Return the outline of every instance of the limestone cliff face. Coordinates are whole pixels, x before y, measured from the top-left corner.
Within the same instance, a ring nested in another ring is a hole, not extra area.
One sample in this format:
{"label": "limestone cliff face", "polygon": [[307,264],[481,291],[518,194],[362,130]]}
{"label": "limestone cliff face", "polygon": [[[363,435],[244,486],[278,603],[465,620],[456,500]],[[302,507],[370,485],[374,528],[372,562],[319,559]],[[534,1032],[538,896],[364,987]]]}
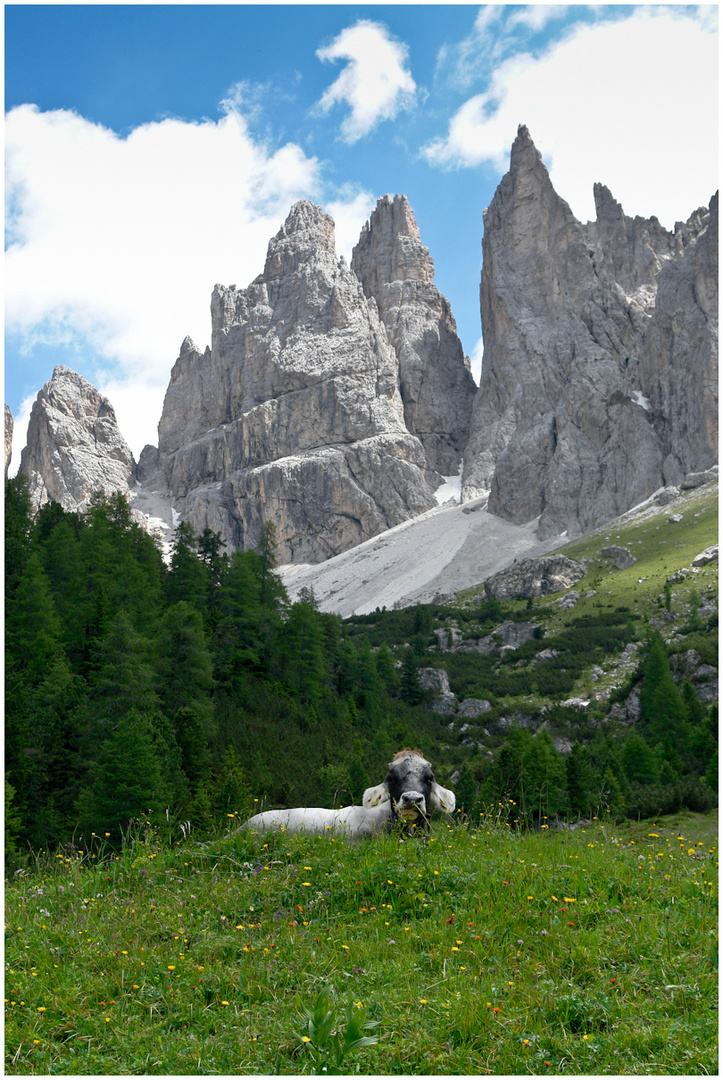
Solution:
{"label": "limestone cliff face", "polygon": [[12,454],[12,444],[14,425],[14,421],[12,412],[6,403],[4,406],[4,439],[5,453],[4,457],[5,461],[5,478],[7,481]]}
{"label": "limestone cliff face", "polygon": [[648,328],[642,353],[640,378],[643,392],[650,400],[664,455],[663,474],[668,484],[679,484],[687,473],[704,471],[718,461],[718,197],[716,193],[707,211],[698,211],[696,225],[700,231],[694,243],[687,244],[679,257],[664,266],[659,277],[655,308]]}
{"label": "limestone cliff face", "polygon": [[269,247],[264,272],[246,289],[216,286],[212,299],[212,346],[203,353],[187,338],[172,373],[159,426],[159,463],[176,507],[197,532],[208,526],[222,534],[232,549],[256,545],[264,519],[276,523],[281,561],[319,562],[435,505],[433,490],[441,480],[430,468],[420,441],[407,430],[398,386],[397,361],[373,303],[367,300],[357,277],[335,253],[333,220],[307,200],[297,203]]}
{"label": "limestone cliff face", "polygon": [[54,370],[52,378],[40,391],[33,405],[28,430],[28,442],[21,455],[20,472],[28,478],[32,503],[37,508],[49,501],[57,501],[66,511],[84,510],[92,494],[99,491],[128,493],[129,485],[133,483],[135,466],[132,455],[118,427],[114,411],[109,401],[82,376],[59,364]]}
{"label": "limestone cliff face", "polygon": [[352,254],[352,268],[363,285],[365,295],[374,299],[399,363],[399,382],[406,426],[421,441],[432,467],[444,475],[457,474],[468,437],[470,418],[476,387],[460,342],[449,303],[434,285],[434,265],[427,248],[422,244],[418,227],[406,197],[385,195],[379,201]]}
{"label": "limestone cliff face", "polygon": [[[670,291],[676,291],[676,265],[699,265],[699,277],[709,274],[712,254],[695,256],[708,224],[709,214],[699,211],[671,234],[655,219],[627,218],[606,187],[595,185],[596,221],[583,226],[552,187],[548,173],[525,127],[521,127],[512,149],[510,167],[484,216],[483,265],[480,298],[485,351],[480,388],[476,398],[463,478],[463,498],[470,499],[489,492],[489,510],[519,524],[540,516],[539,535],[543,538],[567,530],[570,535],[583,533],[630,508],[679,473],[678,459],[663,446],[665,395],[673,392],[668,371],[677,368],[677,360],[659,365],[653,344],[645,351],[652,323],[666,321],[656,306],[661,276],[672,273]],[[704,450],[687,447],[683,458],[711,465],[707,436]],[[701,318],[691,315],[702,340],[696,354],[706,349]],[[705,430],[711,430],[710,405],[700,402],[706,417]],[[671,350],[680,357],[680,345],[670,333]],[[682,420],[668,442],[680,441]]]}
{"label": "limestone cliff face", "polygon": [[[136,467],[109,402],[81,376],[60,365],[35,401],[21,463],[35,507],[54,499],[68,510],[85,509],[92,493],[122,491],[133,501],[135,518],[156,531],[182,517],[198,534],[208,527],[222,535],[231,551],[257,546],[265,520],[277,525],[279,561],[318,563],[435,506],[434,489],[464,461],[463,499],[489,495],[489,511],[520,525],[539,517],[538,538],[584,533],[626,511],[664,485],[678,486],[703,475],[717,462],[718,199],[669,232],[654,218],[628,218],[605,186],[595,185],[596,220],[582,225],[556,192],[526,128],[520,128],[506,174],[485,214],[480,299],[485,348],[481,385],[476,393],[448,303],[435,287],[433,265],[405,196],[380,199],[355,248],[351,268],[335,254],[333,220],[310,201],[297,202],[268,248],[264,271],[246,288],[215,286],[211,303],[212,345],[203,352],[188,338],[183,342],[165,398],[157,447],[146,447]],[[6,408],[6,475],[12,425]]]}

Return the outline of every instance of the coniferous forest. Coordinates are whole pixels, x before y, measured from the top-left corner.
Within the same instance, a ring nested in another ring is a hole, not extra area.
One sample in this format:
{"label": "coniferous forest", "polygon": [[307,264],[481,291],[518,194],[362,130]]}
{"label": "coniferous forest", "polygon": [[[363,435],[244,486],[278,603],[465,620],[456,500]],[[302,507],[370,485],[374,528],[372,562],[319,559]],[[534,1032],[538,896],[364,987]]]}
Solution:
{"label": "coniferous forest", "polygon": [[[6,850],[10,858],[96,834],[118,843],[132,818],[190,824],[203,832],[266,805],[333,805],[360,800],[365,787],[381,782],[392,754],[405,745],[419,747],[434,763],[441,783],[455,783],[459,810],[469,816],[505,797],[531,819],[593,815],[606,809],[618,816],[707,809],[716,802],[717,722],[715,708],[700,702],[690,683],[674,684],[665,643],[628,608],[571,621],[554,635],[540,633],[501,663],[482,656],[444,656],[453,688],[460,695],[488,697],[496,716],[514,694],[545,694],[550,716],[575,733],[571,752],[559,753],[548,731],[513,727],[485,754],[460,746],[420,685],[419,669],[437,664],[434,629],[450,610],[431,604],[346,619],[318,611],[311,593],[291,604],[275,568],[275,528],[267,524],[259,550],[228,554],[219,536],[208,530],[198,537],[181,523],[167,563],[153,539],[135,522],[124,496],[95,497],[85,513],[69,513],[53,502],[33,514],[23,478],[6,483],[5,538],[6,582]],[[640,694],[640,722],[618,732],[561,703],[582,668],[645,637],[635,680]],[[453,611],[488,632],[502,620],[526,618],[526,609],[487,602]],[[559,659],[534,666],[534,683],[521,662],[545,648]],[[702,636],[692,614],[691,632]]]}

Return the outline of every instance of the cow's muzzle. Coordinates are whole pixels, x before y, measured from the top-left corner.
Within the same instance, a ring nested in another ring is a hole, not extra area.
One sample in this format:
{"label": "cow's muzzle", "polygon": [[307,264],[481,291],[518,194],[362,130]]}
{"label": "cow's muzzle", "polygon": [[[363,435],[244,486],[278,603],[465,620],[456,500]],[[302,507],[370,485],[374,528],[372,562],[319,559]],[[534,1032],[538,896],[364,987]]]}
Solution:
{"label": "cow's muzzle", "polygon": [[426,802],[424,795],[422,793],[414,791],[408,791],[402,793],[398,801],[394,804],[394,808],[397,815],[405,824],[411,824],[419,820],[427,821]]}

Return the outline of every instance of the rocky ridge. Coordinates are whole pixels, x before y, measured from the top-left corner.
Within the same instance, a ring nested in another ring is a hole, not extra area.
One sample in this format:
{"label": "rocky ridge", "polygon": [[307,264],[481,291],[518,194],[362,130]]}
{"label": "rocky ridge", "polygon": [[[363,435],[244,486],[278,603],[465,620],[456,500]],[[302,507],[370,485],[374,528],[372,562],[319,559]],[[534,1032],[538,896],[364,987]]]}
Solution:
{"label": "rocky ridge", "polygon": [[[596,221],[582,225],[556,191],[527,129],[521,126],[511,152],[510,167],[484,216],[483,265],[480,295],[485,348],[481,384],[477,393],[463,476],[463,498],[489,496],[489,510],[519,524],[539,516],[539,536],[579,535],[625,511],[666,484],[678,484],[686,472],[708,468],[717,459],[716,365],[717,351],[717,199],[670,233],[655,219],[627,218],[606,187],[595,185]],[[689,402],[685,372],[689,364],[694,371]]]}
{"label": "rocky ridge", "polygon": [[20,471],[28,478],[31,501],[36,508],[52,500],[71,511],[86,509],[93,493],[98,491],[127,493],[134,479],[135,461],[118,427],[114,410],[108,399],[83,377],[64,365],[57,365],[51,380],[40,391],[33,405],[28,428],[28,440],[21,457]]}
{"label": "rocky ridge", "polygon": [[6,403],[4,406],[4,450],[5,472],[5,478],[7,481],[9,468],[12,456],[12,444],[14,425],[14,421],[12,412]]}
{"label": "rocky ridge", "polygon": [[[435,505],[433,492],[442,479],[431,467],[419,440],[406,429],[398,384],[396,355],[388,342],[374,302],[368,301],[354,272],[335,254],[333,220],[314,204],[304,200],[293,207],[282,229],[270,243],[264,271],[246,290],[216,285],[212,300],[212,345],[203,353],[187,338],[172,373],[159,426],[158,468],[178,510],[198,533],[207,526],[222,535],[231,549],[257,545],[264,519],[276,523],[280,561],[321,561]],[[143,467],[152,468],[151,451]]]}
{"label": "rocky ridge", "polygon": [[378,202],[353,252],[351,266],[361,282],[365,296],[374,298],[389,341],[396,351],[399,367],[399,383],[407,429],[420,439],[432,467],[445,476],[458,473],[468,437],[471,413],[476,387],[460,342],[449,302],[434,285],[434,265],[427,248],[422,245],[418,227],[406,197],[385,195]]}
{"label": "rocky ridge", "polygon": [[[246,288],[216,285],[211,302],[211,347],[201,350],[186,337],[171,375],[159,427],[159,445],[146,447],[136,465],[119,431],[111,405],[85,380],[61,365],[36,400],[21,465],[36,505],[54,498],[67,509],[83,508],[93,490],[128,492],[140,521],[167,540],[178,519],[219,532],[230,550],[254,547],[266,519],[276,523],[280,563],[318,564],[438,509],[434,491],[464,463],[461,514],[485,514],[483,530],[455,518],[454,548],[485,577],[507,566],[514,555],[541,554],[653,497],[663,506],[690,485],[710,481],[717,458],[717,197],[669,233],[656,219],[628,218],[606,187],[595,185],[596,220],[582,225],[555,191],[527,129],[521,126],[511,152],[510,167],[485,214],[480,296],[485,350],[481,385],[476,393],[448,301],[434,285],[434,266],[405,195],[380,198],[354,249],[351,267],[335,255],[333,219],[307,199],[295,204],[269,247],[263,272]],[[499,534],[504,521],[508,548],[482,560],[470,547]],[[431,590],[447,555],[436,549],[413,556],[425,560],[425,580]],[[6,473],[12,417],[6,409]]]}

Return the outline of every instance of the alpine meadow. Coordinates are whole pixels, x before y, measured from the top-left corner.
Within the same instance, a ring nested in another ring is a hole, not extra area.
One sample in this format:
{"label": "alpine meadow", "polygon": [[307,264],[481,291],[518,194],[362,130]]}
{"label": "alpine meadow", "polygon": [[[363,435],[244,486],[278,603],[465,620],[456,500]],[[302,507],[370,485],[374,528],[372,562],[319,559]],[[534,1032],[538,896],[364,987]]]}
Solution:
{"label": "alpine meadow", "polygon": [[[6,1067],[9,1073],[605,1073],[714,1073],[717,1068],[717,719],[698,693],[717,661],[717,562],[691,566],[716,535],[717,482],[681,495],[682,522],[670,524],[668,508],[634,513],[564,548],[586,568],[574,610],[550,596],[500,603],[473,589],[450,605],[421,605],[344,619],[318,611],[311,593],[291,604],[275,569],[273,528],[266,526],[260,550],[226,555],[218,536],[179,526],[168,565],[147,533],[132,522],[123,496],[95,499],[86,513],[67,513],[52,502],[32,515],[22,477],[6,484],[7,633],[6,716]],[[435,819],[429,837],[389,835],[354,843],[338,838],[246,834],[238,825],[260,807],[357,803],[401,746],[418,746],[458,797],[453,820]],[[444,667],[459,699],[485,699],[490,707],[466,725],[434,710],[436,690],[425,690],[419,674]],[[485,654],[439,651],[439,636],[481,639],[524,623],[537,627],[521,647]],[[634,567],[620,570],[599,552],[609,539],[637,554]],[[632,698],[640,704],[635,724],[621,705]]]}

